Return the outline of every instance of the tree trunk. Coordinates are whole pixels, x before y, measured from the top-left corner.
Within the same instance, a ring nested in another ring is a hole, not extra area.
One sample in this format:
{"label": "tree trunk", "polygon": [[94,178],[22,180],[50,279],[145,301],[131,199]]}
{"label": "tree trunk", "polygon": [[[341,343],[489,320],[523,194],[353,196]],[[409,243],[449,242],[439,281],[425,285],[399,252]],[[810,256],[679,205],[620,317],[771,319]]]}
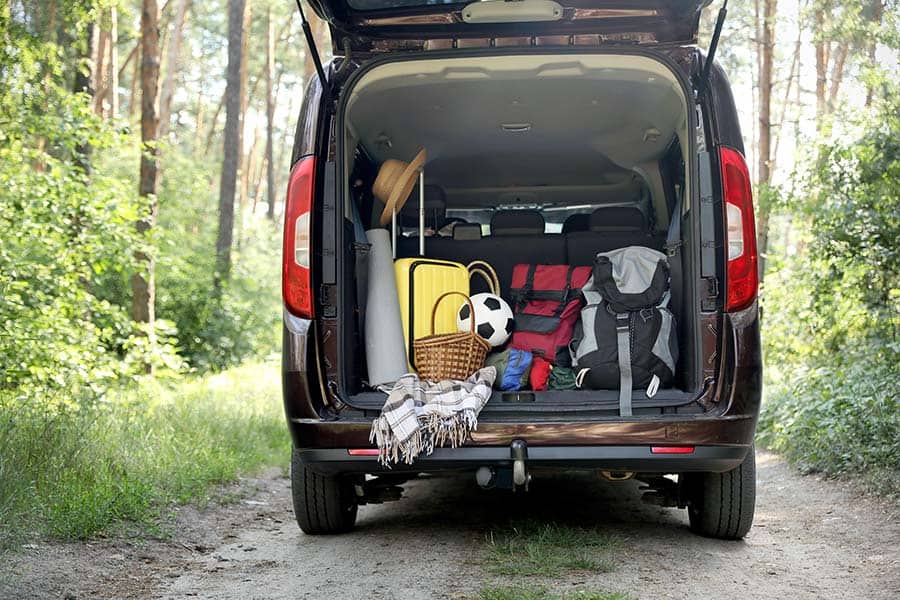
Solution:
{"label": "tree trunk", "polygon": [[[92,100],[94,93],[93,83],[94,79],[94,49],[96,24],[89,22],[85,28],[84,53],[75,72],[73,90],[77,93],[86,93]],[[84,173],[89,175],[91,171],[92,147],[90,143],[84,142],[77,146],[75,152],[75,164]]]}
{"label": "tree trunk", "polygon": [[118,115],[119,111],[119,65],[118,42],[118,18],[116,5],[114,3],[110,8],[110,51],[109,74],[108,95],[110,115],[111,119],[115,119]]}
{"label": "tree trunk", "polygon": [[[57,45],[62,45],[58,33],[56,20],[57,12],[57,5],[56,0],[50,0],[46,9],[47,15],[46,24],[43,29],[46,39],[50,40],[54,40]],[[46,149],[47,138],[43,135],[38,137],[35,145],[39,155],[33,161],[32,165],[36,172],[44,172],[46,165],[43,159],[43,155]],[[45,67],[43,70],[43,92],[45,97],[49,97],[52,78],[52,70]],[[0,19],[2,19],[5,13],[0,11]],[[4,26],[5,23],[0,22],[0,26]]]}
{"label": "tree trunk", "polygon": [[140,46],[140,41],[139,39],[135,45],[126,57],[125,61],[120,65],[119,70],[117,76],[120,80],[131,62],[131,61],[136,59],[138,55]]}
{"label": "tree trunk", "polygon": [[795,47],[781,108],[781,116],[778,122],[772,155],[777,157],[780,143],[787,118],[790,96],[795,78],[797,79],[797,85],[800,86],[800,77],[798,72],[800,64],[800,56],[802,45],[801,33],[799,32],[795,43]]}
{"label": "tree trunk", "polygon": [[[771,149],[771,100],[774,81],[773,70],[777,0],[763,0],[762,41],[759,84],[759,136],[757,185],[763,195],[771,179],[772,158]],[[769,212],[768,203],[764,201],[758,204],[757,237],[760,281],[762,281],[765,270],[765,256],[768,237],[768,222]]]}
{"label": "tree trunk", "polygon": [[844,68],[850,45],[846,42],[841,42],[838,46],[832,67],[831,78],[831,83],[826,108],[827,114],[831,114],[835,109],[837,99],[844,72]]}
{"label": "tree trunk", "polygon": [[207,137],[205,150],[204,154],[208,154],[211,148],[217,125],[221,111],[225,103],[227,95],[227,89],[221,96],[213,115],[209,131]]}
{"label": "tree trunk", "polygon": [[255,190],[252,196],[253,199],[251,211],[251,215],[255,215],[258,204],[261,202],[263,189],[265,182],[265,177],[267,173],[267,158],[264,157],[260,166],[260,168],[256,175],[256,179]]}
{"label": "tree trunk", "polygon": [[135,58],[134,70],[132,74],[131,87],[131,94],[129,102],[129,119],[133,119],[135,115],[140,102],[139,97],[140,96],[139,85],[142,59],[140,49],[138,49]]}
{"label": "tree trunk", "polygon": [[767,184],[770,180],[771,144],[771,100],[774,83],[773,78],[773,67],[775,36],[775,19],[777,7],[777,0],[764,0],[763,5],[761,54],[759,84],[759,138],[758,161],[758,184]]}
{"label": "tree trunk", "polygon": [[109,39],[109,32],[104,28],[102,13],[95,29],[97,37],[97,44],[95,48],[94,88],[95,92],[93,109],[95,114],[102,115],[104,111],[104,100],[106,96],[106,83],[108,67],[106,59],[108,53]]}
{"label": "tree trunk", "polygon": [[92,97],[94,93],[93,83],[95,66],[94,59],[94,48],[95,36],[94,34],[96,26],[93,22],[88,22],[85,29],[84,50],[84,54],[78,62],[79,68],[76,69],[74,77],[73,91],[77,93],[85,93]]}
{"label": "tree trunk", "polygon": [[[248,33],[250,29],[252,14],[251,0],[246,0],[242,29],[240,73],[240,114],[239,118],[241,139],[243,138],[249,101],[248,87],[248,48],[249,38]],[[239,195],[239,204],[242,209],[247,204],[247,198],[248,157],[241,152],[238,159],[238,173],[240,178]],[[243,142],[240,147],[243,149]]]}
{"label": "tree trunk", "polygon": [[231,268],[231,253],[234,219],[234,204],[236,188],[238,162],[241,151],[240,119],[241,97],[241,79],[240,74],[245,0],[229,0],[228,33],[228,58],[226,73],[224,150],[220,184],[219,211],[219,224],[216,245],[216,271],[214,277],[215,290],[220,290],[222,282],[229,279]]}
{"label": "tree trunk", "polygon": [[[753,114],[759,115],[760,78],[762,57],[763,19],[760,4],[762,0],[754,0],[754,35],[752,41],[754,51],[755,63],[751,65],[751,79],[756,85],[751,86]],[[756,159],[759,155],[759,122],[758,117],[752,124],[752,141],[751,145]],[[749,161],[748,168],[752,180],[758,181],[758,161]]]}
{"label": "tree trunk", "polygon": [[[276,159],[276,165],[285,165],[285,154],[289,152],[292,136],[295,133],[289,128],[284,128],[282,137],[278,147],[278,155]],[[296,94],[287,94],[287,114],[294,115],[297,107],[295,102]],[[276,187],[279,189],[284,189],[284,185],[283,180],[279,186],[276,179]],[[276,214],[276,218],[280,215]]]}
{"label": "tree trunk", "polygon": [[191,0],[179,0],[176,11],[171,40],[167,49],[166,70],[161,89],[160,100],[160,126],[159,137],[164,138],[168,132],[170,123],[172,99],[174,95],[175,81],[180,69],[179,64],[184,28]]}
{"label": "tree trunk", "polygon": [[199,157],[200,144],[198,142],[200,138],[200,134],[204,126],[204,119],[205,115],[204,111],[205,105],[205,100],[202,87],[198,94],[196,107],[195,130],[192,145],[192,153],[194,157]]}
{"label": "tree trunk", "polygon": [[244,217],[246,212],[246,208],[250,201],[250,191],[252,176],[256,169],[258,144],[260,137],[260,132],[258,128],[254,130],[253,140],[248,151],[243,159],[243,166],[240,175],[240,183],[239,194],[240,198],[238,216],[238,231],[236,247],[241,249],[243,239],[244,223]]}
{"label": "tree trunk", "polygon": [[[871,21],[875,26],[880,27],[883,19],[883,8],[884,10],[883,0],[873,0],[871,10]],[[868,44],[868,56],[870,65],[876,65],[876,43],[874,34]],[[865,106],[869,107],[872,103],[874,95],[874,89],[871,83],[866,83],[866,93]]]}
{"label": "tree trunk", "polygon": [[[158,129],[158,119],[156,103],[158,92],[159,66],[159,10],[156,0],[143,0],[141,14],[141,129],[142,149],[140,167],[139,194],[141,198],[141,211],[137,225],[137,230],[143,240],[148,232],[155,226],[158,212],[158,204],[156,198],[158,178],[158,153],[156,145]],[[155,298],[154,257],[143,249],[137,249],[134,254],[141,271],[132,275],[132,317],[135,322],[149,324],[148,333],[152,344],[155,315]]]}
{"label": "tree trunk", "polygon": [[[826,92],[828,60],[827,41],[820,39],[815,41],[816,83],[816,111],[817,131],[821,126],[823,117],[825,113],[826,101]],[[824,31],[825,17],[824,9],[820,6],[814,10],[814,34],[820,34]]]}
{"label": "tree trunk", "polygon": [[242,209],[245,208],[249,200],[250,183],[257,159],[257,152],[260,135],[259,129],[256,128],[248,151],[244,157],[244,165],[246,166],[241,173],[241,178],[240,205]]}
{"label": "tree trunk", "polygon": [[268,208],[266,213],[269,220],[274,220],[275,186],[275,174],[273,161],[274,147],[274,123],[275,101],[273,91],[273,84],[275,67],[274,58],[275,51],[274,26],[272,18],[271,7],[267,11],[267,29],[266,106],[267,125],[265,157],[267,193]]}
{"label": "tree trunk", "polygon": [[[225,94],[223,93],[214,112],[209,130],[207,134],[204,154],[208,154],[211,148],[222,107],[225,101]],[[249,92],[248,97],[253,97],[255,95],[259,81],[265,77],[265,72],[259,77],[255,78]],[[283,35],[288,29],[288,22],[282,28],[277,39],[281,40],[285,36]],[[276,83],[275,87],[277,88],[277,83],[283,72],[279,71],[276,77]]]}

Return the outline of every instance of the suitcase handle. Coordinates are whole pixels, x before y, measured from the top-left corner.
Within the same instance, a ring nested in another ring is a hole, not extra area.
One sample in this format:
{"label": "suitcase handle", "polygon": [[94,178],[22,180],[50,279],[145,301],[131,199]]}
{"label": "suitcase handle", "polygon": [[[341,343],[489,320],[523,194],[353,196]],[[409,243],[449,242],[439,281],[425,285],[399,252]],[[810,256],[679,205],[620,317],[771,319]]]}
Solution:
{"label": "suitcase handle", "polygon": [[476,334],[475,327],[474,305],[466,294],[458,291],[447,291],[436,299],[432,312],[431,319],[431,336],[435,335],[435,320],[439,306],[442,300],[451,295],[458,295],[463,297],[470,310],[470,334],[474,335]]}
{"label": "suitcase handle", "polygon": [[487,282],[492,294],[500,296],[500,286],[499,279],[493,267],[485,261],[477,260],[469,263],[467,267],[470,278],[474,275],[479,275]]}

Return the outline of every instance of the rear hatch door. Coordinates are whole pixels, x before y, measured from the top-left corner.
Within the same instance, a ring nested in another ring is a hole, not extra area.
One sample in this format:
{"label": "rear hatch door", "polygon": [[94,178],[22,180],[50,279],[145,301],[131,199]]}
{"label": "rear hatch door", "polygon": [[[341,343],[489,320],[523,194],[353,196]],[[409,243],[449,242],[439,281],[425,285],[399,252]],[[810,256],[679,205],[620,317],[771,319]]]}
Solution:
{"label": "rear hatch door", "polygon": [[466,40],[479,39],[488,40],[487,46],[558,45],[562,44],[601,45],[612,43],[673,44],[695,44],[701,11],[711,0],[486,0],[478,2],[461,2],[434,0],[308,0],[318,15],[329,22],[337,54],[348,43],[352,50],[366,52],[385,52],[463,46]]}

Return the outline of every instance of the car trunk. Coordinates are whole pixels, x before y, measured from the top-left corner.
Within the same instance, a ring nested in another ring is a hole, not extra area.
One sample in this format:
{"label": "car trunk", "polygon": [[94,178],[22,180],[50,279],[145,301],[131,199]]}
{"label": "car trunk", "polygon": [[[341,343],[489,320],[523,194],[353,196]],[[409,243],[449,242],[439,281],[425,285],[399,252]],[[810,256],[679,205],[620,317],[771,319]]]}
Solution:
{"label": "car trunk", "polygon": [[[376,228],[383,206],[369,193],[379,165],[388,158],[411,159],[420,147],[429,151],[425,170],[426,227],[435,230],[459,218],[480,224],[483,237],[478,241],[432,235],[425,239],[425,256],[467,263],[478,258],[492,264],[500,275],[502,296],[508,299],[512,266],[521,262],[591,265],[597,252],[635,244],[662,250],[677,198],[682,196],[681,247],[671,274],[679,279],[670,305],[676,320],[680,354],[674,384],[650,398],[635,389],[634,415],[703,413],[703,398],[713,390],[702,363],[715,361],[715,349],[702,347],[700,283],[698,263],[700,230],[694,198],[699,197],[695,165],[682,157],[694,156],[693,119],[683,78],[661,54],[641,53],[510,52],[466,56],[456,53],[422,53],[374,62],[353,75],[343,90],[338,112],[337,185],[345,228],[336,232],[342,252],[338,252],[340,336],[337,390],[343,402],[374,413],[384,404],[385,393],[367,386],[363,334],[359,331],[350,221],[355,203],[366,228]],[[541,413],[541,419],[615,417],[618,413],[618,389],[598,390],[495,392],[482,413],[486,419],[520,419],[523,413]],[[547,223],[543,232],[509,236],[490,230],[491,215],[510,210],[541,213]],[[419,256],[417,190],[399,215],[398,257]],[[642,214],[642,224],[621,226],[616,216]],[[604,221],[615,221],[618,227],[603,227]]]}

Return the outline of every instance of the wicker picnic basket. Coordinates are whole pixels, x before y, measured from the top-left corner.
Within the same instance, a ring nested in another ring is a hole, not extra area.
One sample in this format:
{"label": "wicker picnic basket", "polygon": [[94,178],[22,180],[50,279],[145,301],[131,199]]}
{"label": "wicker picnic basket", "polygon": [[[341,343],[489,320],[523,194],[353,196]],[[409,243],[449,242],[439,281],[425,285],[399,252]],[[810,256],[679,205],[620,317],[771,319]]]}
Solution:
{"label": "wicker picnic basket", "polygon": [[486,355],[491,348],[490,344],[475,331],[475,318],[470,319],[470,332],[435,334],[435,319],[440,302],[449,296],[456,295],[462,296],[469,307],[470,314],[474,316],[474,307],[466,294],[454,290],[443,294],[437,299],[432,310],[431,335],[414,341],[414,362],[420,378],[431,381],[456,380],[464,380],[483,366]]}

